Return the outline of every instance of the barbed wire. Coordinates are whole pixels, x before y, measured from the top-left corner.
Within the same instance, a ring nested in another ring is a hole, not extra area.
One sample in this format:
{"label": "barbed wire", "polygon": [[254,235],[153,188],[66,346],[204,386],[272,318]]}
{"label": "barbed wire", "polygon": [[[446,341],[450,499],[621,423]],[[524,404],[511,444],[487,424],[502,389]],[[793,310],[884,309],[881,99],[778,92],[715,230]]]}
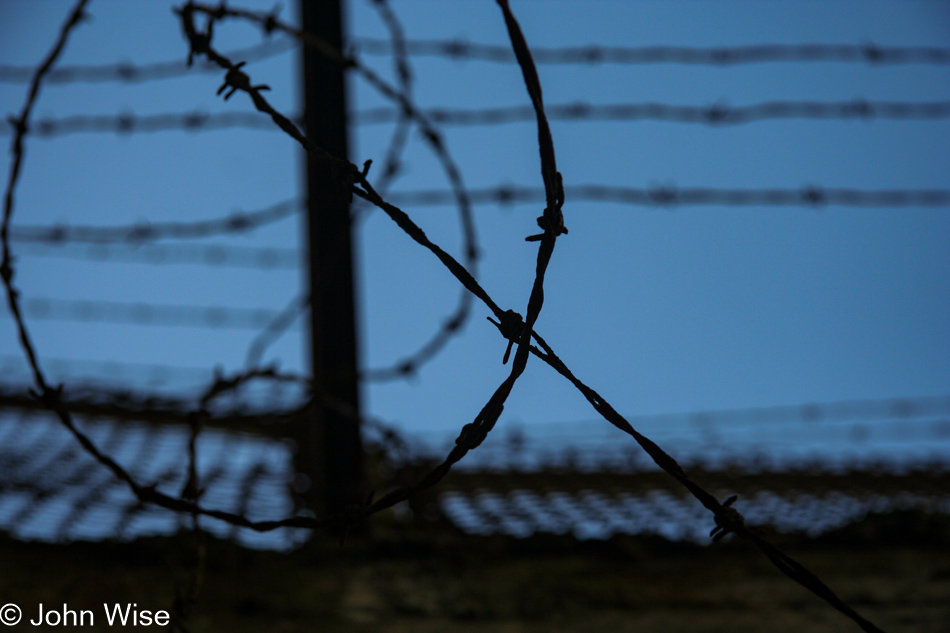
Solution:
{"label": "barbed wire", "polygon": [[[860,120],[938,120],[950,117],[950,101],[920,102],[879,101],[853,99],[846,101],[829,102],[811,101],[773,101],[743,106],[733,106],[720,102],[705,106],[679,105],[653,102],[609,104],[592,104],[584,101],[546,106],[552,120],[573,121],[629,121],[648,120],[675,123],[731,126],[776,119]],[[494,125],[531,121],[533,115],[530,106],[466,109],[432,108],[425,111],[431,120],[441,125],[470,126]],[[367,125],[393,122],[397,115],[392,108],[376,108],[357,112],[355,118],[356,124]]]}
{"label": "barbed wire", "polygon": [[[152,240],[196,238],[247,232],[302,211],[302,202],[287,200],[262,211],[232,214],[227,217],[190,223],[155,223],[114,226],[22,225],[11,229],[13,241],[20,244],[24,255],[38,257],[57,257],[98,261],[115,261],[153,264],[190,264],[226,267],[244,267],[268,270],[298,270],[302,255],[295,249],[268,247],[259,248],[217,244],[150,244]],[[575,201],[618,203],[639,207],[668,208],[699,206],[739,207],[787,207],[820,208],[835,206],[859,208],[950,207],[950,189],[918,189],[871,190],[810,185],[797,189],[731,189],[666,185],[643,188],[590,184],[564,187],[566,195]],[[493,187],[468,189],[468,194],[472,205],[495,204],[501,206],[537,203],[544,200],[545,193],[542,188],[504,184]],[[388,196],[392,202],[408,207],[443,206],[455,203],[454,192],[443,189],[395,191]]]}
{"label": "barbed wire", "polygon": [[[20,333],[21,343],[35,377],[38,398],[57,416],[86,452],[123,481],[140,501],[197,518],[201,515],[260,531],[289,527],[317,528],[329,525],[345,526],[394,505],[438,483],[459,460],[482,443],[499,418],[513,386],[526,367],[529,353],[543,360],[574,385],[606,420],[633,437],[658,465],[681,484],[713,514],[716,526],[710,535],[717,541],[730,532],[756,545],[778,569],[846,615],[867,631],[881,631],[851,608],[810,571],[746,526],[743,516],[731,506],[738,497],[734,495],[722,503],[688,476],[674,459],[629,424],[603,398],[573,374],[533,327],[542,307],[544,276],[558,236],[567,233],[563,220],[564,191],[554,162],[554,149],[542,101],[540,85],[532,58],[519,26],[505,0],[498,0],[537,120],[540,157],[547,204],[542,216],[537,219],[543,233],[526,238],[539,243],[535,278],[524,318],[512,310],[502,311],[464,266],[426,237],[425,233],[400,209],[384,201],[366,179],[367,165],[362,170],[314,145],[290,121],[271,106],[260,92],[268,86],[254,85],[244,71],[211,47],[214,18],[241,14],[223,6],[205,11],[210,18],[205,31],[199,32],[193,23],[197,5],[190,2],[177,10],[190,45],[189,58],[202,54],[228,71],[218,93],[228,98],[238,91],[248,94],[257,109],[268,114],[278,126],[301,144],[313,158],[333,164],[354,194],[373,203],[390,216],[410,237],[436,255],[457,279],[490,308],[498,320],[495,324],[508,343],[508,350],[517,345],[509,376],[498,387],[472,423],[464,425],[449,456],[413,485],[390,491],[377,500],[339,515],[320,519],[300,515],[272,521],[252,521],[244,515],[203,507],[197,498],[182,494],[176,497],[160,492],[155,485],[145,485],[108,455],[74,424],[72,415],[63,402],[63,390],[50,387],[41,371],[19,307],[18,293],[13,284],[8,232],[12,211],[12,199],[22,158],[22,140],[40,81],[57,56],[72,26],[80,20],[84,0],[80,1],[46,62],[38,69],[24,111],[18,120],[14,155],[3,225],[3,277],[9,302]],[[274,16],[269,15],[266,28],[273,28]]]}
{"label": "barbed wire", "polygon": [[[84,12],[88,0],[77,0],[50,51],[33,73],[25,102],[18,117],[7,119],[15,131],[11,150],[12,158],[8,181],[5,191],[2,226],[0,226],[0,245],[2,245],[2,262],[0,262],[0,271],[10,312],[16,323],[19,341],[33,371],[35,384],[39,390],[46,392],[49,388],[39,367],[34,345],[22,317],[20,306],[20,293],[14,283],[14,261],[10,245],[10,227],[14,212],[16,188],[21,174],[24,153],[23,140],[27,133],[30,118],[45,76],[52,68],[64,48],[72,29],[89,16]],[[68,429],[71,425],[67,421],[63,420]]]}
{"label": "barbed wire", "polygon": [[[950,416],[950,394],[939,396],[914,396],[878,399],[856,399],[761,407],[703,410],[669,414],[643,414],[626,416],[639,426],[661,427],[686,424],[694,426],[733,427],[740,425],[772,426],[790,424],[825,425],[851,421],[933,420]],[[192,409],[191,400],[118,385],[73,390],[67,403],[69,407],[91,417],[150,420],[154,411],[176,419],[183,425]],[[211,369],[106,361],[49,358],[50,365],[59,365],[63,371],[96,368],[101,374],[125,375],[129,372],[157,377],[180,384],[188,382],[203,386],[204,398],[212,392],[216,395],[249,381],[248,374],[238,374],[237,378],[223,379]],[[264,412],[268,417],[262,428],[289,419],[290,413],[302,406],[302,401],[288,398],[282,393],[274,392],[273,400],[257,401],[234,400],[226,410],[228,416],[244,411],[247,416],[240,429],[254,430],[252,412]],[[44,410],[44,405],[23,392],[22,384],[0,381],[0,407],[37,411]],[[0,366],[11,372],[15,367],[27,370],[21,356],[0,356]],[[274,370],[274,376],[281,375],[284,382],[306,383],[307,379],[302,375]],[[589,418],[572,422],[556,422],[557,429],[581,429],[590,423]],[[411,445],[415,440],[400,434],[400,444]],[[283,438],[283,430],[270,428],[267,433]],[[414,455],[426,452],[420,444],[411,450]],[[90,378],[76,373],[75,378]],[[218,384],[213,390],[207,387],[212,384]],[[384,423],[379,418],[373,424]],[[553,433],[553,427],[544,427]],[[251,378],[261,378],[255,373]]]}
{"label": "barbed wire", "polygon": [[[190,132],[209,131],[240,128],[273,132],[273,122],[267,117],[256,113],[246,112],[222,112],[212,113],[196,110],[191,112],[173,113],[164,113],[152,115],[137,115],[129,112],[117,115],[79,115],[56,119],[52,118],[38,119],[28,130],[29,134],[38,138],[51,138],[78,133],[115,133],[121,135],[130,135],[136,133],[150,133],[177,130]],[[7,122],[0,126],[0,135],[9,136],[12,132],[11,124]],[[302,124],[299,117],[294,119],[298,124]]]}
{"label": "barbed wire", "polygon": [[266,271],[297,271],[301,269],[302,256],[299,250],[273,247],[247,247],[217,244],[200,245],[183,243],[165,244],[139,244],[101,242],[77,243],[60,240],[45,242],[37,241],[20,243],[18,251],[23,257],[55,258],[114,263],[137,263],[151,265],[196,265],[218,268],[251,268]]}
{"label": "barbed wire", "polygon": [[[540,64],[652,64],[665,63],[703,65],[728,67],[733,65],[773,62],[834,62],[865,63],[872,66],[892,64],[950,64],[950,49],[938,47],[919,47],[881,46],[871,43],[861,44],[819,44],[789,45],[767,44],[732,47],[698,47],[664,46],[632,47],[594,45],[573,47],[542,47],[532,48],[533,59]],[[516,58],[509,47],[473,42],[457,39],[409,40],[404,44],[409,55],[443,57],[458,60],[472,60],[515,64]],[[388,40],[362,37],[355,40],[354,45],[359,52],[374,55],[391,55],[394,49],[393,43]]]}
{"label": "barbed wire", "polygon": [[[804,101],[774,101],[742,106],[730,106],[722,102],[706,106],[678,105],[654,102],[613,104],[593,104],[581,101],[550,106],[550,119],[565,121],[649,121],[716,126],[734,126],[772,120],[851,120],[932,121],[950,118],[950,101],[920,102],[882,101],[854,99],[834,102]],[[105,133],[128,134],[181,130],[193,132],[239,128],[261,130],[273,130],[268,116],[246,112],[228,112],[212,113],[194,111],[140,116],[130,113],[118,115],[79,115],[59,119],[49,118],[38,120],[28,131],[39,138],[49,138],[76,133]],[[488,126],[531,121],[533,115],[530,105],[472,109],[432,108],[425,110],[425,115],[435,124],[458,126]],[[400,109],[384,107],[357,111],[350,116],[356,125],[397,124],[403,116]],[[0,134],[9,135],[13,130],[8,122],[0,130]],[[292,117],[293,122],[301,123],[300,117]]]}
{"label": "barbed wire", "polygon": [[263,329],[278,315],[278,311],[268,308],[253,309],[212,305],[204,306],[161,304],[142,302],[134,303],[97,300],[71,300],[43,297],[30,297],[24,303],[24,313],[32,319],[94,323],[111,323],[150,326],[195,327],[217,329]]}
{"label": "barbed wire", "polygon": [[[50,84],[118,82],[129,84],[136,84],[152,81],[180,77],[191,74],[211,74],[218,73],[220,69],[217,65],[206,61],[188,66],[180,59],[153,63],[138,64],[131,62],[123,62],[112,64],[63,66],[52,70],[47,74],[45,81]],[[229,52],[228,56],[240,58],[250,63],[260,61],[280,55],[297,47],[297,43],[293,38],[285,37],[277,39],[269,39],[255,46],[238,49]],[[0,65],[0,83],[28,83],[36,67],[6,65]]]}
{"label": "barbed wire", "polygon": [[[763,189],[696,187],[679,187],[675,185],[660,185],[647,188],[589,184],[565,187],[565,193],[572,201],[613,202],[634,206],[666,208],[688,206],[713,206],[746,207],[752,206],[821,208],[828,206],[869,207],[950,207],[950,189],[900,189],[874,190],[854,188],[835,188],[818,185],[808,185],[798,189],[778,188]],[[471,189],[470,193],[473,204],[495,204],[502,206],[521,204],[534,204],[545,199],[541,188],[502,184],[494,187]],[[448,191],[434,190],[394,191],[388,197],[395,203],[409,207],[445,205],[449,203]]]}
{"label": "barbed wire", "polygon": [[[282,31],[309,46],[315,47],[326,57],[350,68],[355,68],[365,79],[385,96],[399,104],[399,124],[394,132],[381,177],[380,191],[384,191],[398,170],[399,157],[408,135],[408,124],[411,120],[422,128],[424,140],[434,151],[447,176],[457,201],[462,228],[466,267],[475,275],[478,256],[477,240],[470,206],[460,171],[446,148],[441,135],[412,102],[410,93],[411,75],[405,53],[397,54],[395,63],[400,89],[393,88],[355,58],[334,49],[325,42],[278,20],[279,7],[267,14],[216,7],[205,7],[191,2],[191,10],[205,13],[213,20],[234,17],[250,20],[260,25],[266,38],[276,31]],[[117,117],[72,117],[61,121],[47,120],[38,122],[32,133],[39,136],[53,136],[78,132],[150,132],[168,129],[202,130],[242,127],[273,129],[271,122],[261,116],[249,116],[246,112],[211,115],[198,111],[184,114],[163,114],[141,117],[126,113]],[[432,337],[414,356],[399,364],[398,375],[407,376],[442,349],[468,319],[472,301],[469,293],[462,291],[456,308]],[[193,50],[184,69],[177,63],[172,62],[141,68],[130,66],[63,69],[62,80],[117,77],[127,78],[147,75],[155,78],[188,71],[194,60]],[[396,49],[402,50],[403,34],[395,15],[384,2],[376,4],[390,32]],[[239,68],[251,58],[260,58],[285,50],[282,44],[274,48],[256,47],[235,52],[245,60],[236,66],[228,62],[227,69]],[[269,327],[260,340],[274,340],[279,334],[279,328]],[[223,56],[215,60],[209,59],[202,66],[222,67]],[[24,120],[22,134],[31,131]],[[272,325],[279,325],[288,319],[277,319]],[[271,119],[280,123],[271,109]],[[303,120],[298,116],[296,123],[301,126]],[[258,340],[251,346],[256,352]]]}
{"label": "barbed wire", "polygon": [[[301,255],[297,249],[243,247],[228,245],[149,244],[151,240],[195,238],[246,232],[282,219],[302,210],[302,202],[286,201],[261,211],[232,214],[224,218],[187,223],[155,223],[114,226],[24,225],[13,227],[11,236],[29,256],[123,261],[153,264],[194,264],[288,270],[300,268]],[[738,207],[786,207],[823,208],[831,206],[871,208],[950,207],[950,189],[894,189],[878,190],[830,187],[814,184],[798,188],[734,189],[661,185],[646,188],[585,184],[565,187],[565,194],[574,201],[617,203],[640,207],[665,208],[700,206]],[[544,190],[537,187],[502,184],[492,187],[467,189],[471,204],[507,206],[538,203],[544,200]],[[408,207],[441,206],[455,204],[454,192],[444,189],[394,191],[387,196],[393,203]],[[89,245],[81,248],[68,248],[77,244]]]}
{"label": "barbed wire", "polygon": [[[743,64],[786,62],[811,63],[827,62],[864,63],[873,67],[910,64],[950,65],[950,49],[938,47],[917,47],[883,46],[868,44],[827,44],[781,45],[769,44],[735,47],[689,47],[667,46],[631,47],[593,45],[574,47],[541,47],[533,50],[535,62],[541,64],[652,64],[669,63],[728,67]],[[84,82],[113,82],[133,84],[179,77],[196,73],[216,73],[219,69],[214,63],[205,62],[187,67],[179,59],[162,62],[138,64],[131,62],[122,62],[113,64],[64,66],[51,71],[46,79],[51,85]],[[506,47],[468,41],[464,39],[409,40],[403,44],[406,55],[444,57],[449,59],[512,63],[516,61],[510,49]],[[290,51],[298,45],[295,39],[287,37],[263,42],[258,45],[229,52],[226,56],[252,62],[264,60]],[[358,37],[351,42],[354,52],[372,55],[393,55],[399,46],[392,40]],[[0,65],[0,83],[27,83],[36,68],[26,66]]]}
{"label": "barbed wire", "polygon": [[242,234],[279,221],[298,213],[303,208],[302,200],[289,199],[252,212],[236,211],[224,217],[188,222],[170,222],[154,223],[145,221],[133,224],[114,226],[99,226],[58,224],[51,226],[21,225],[12,229],[11,236],[14,241],[53,244],[72,242],[82,242],[96,244],[119,243],[141,244],[147,242],[165,239],[194,239],[233,234]]}

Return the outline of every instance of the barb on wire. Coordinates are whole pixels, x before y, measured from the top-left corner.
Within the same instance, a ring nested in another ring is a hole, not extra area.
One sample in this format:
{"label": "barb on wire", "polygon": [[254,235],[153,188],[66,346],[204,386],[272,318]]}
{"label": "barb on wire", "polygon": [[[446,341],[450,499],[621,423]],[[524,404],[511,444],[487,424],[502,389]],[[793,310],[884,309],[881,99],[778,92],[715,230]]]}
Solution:
{"label": "barb on wire", "polygon": [[[941,120],[950,117],[950,101],[918,102],[877,101],[855,99],[848,101],[827,102],[807,101],[774,101],[742,106],[730,106],[721,102],[705,106],[677,105],[655,102],[608,104],[593,104],[581,101],[550,106],[546,108],[551,119],[569,121],[628,121],[647,120],[689,124],[702,124],[714,126],[728,126],[780,119],[855,120]],[[434,108],[425,112],[434,123],[459,126],[492,125],[532,121],[535,113],[529,106],[466,109]],[[390,123],[398,117],[397,111],[391,108],[375,108],[355,113],[355,122],[362,125]]]}
{"label": "barb on wire", "polygon": [[[44,80],[50,84],[117,82],[131,84],[137,84],[150,81],[168,79],[196,73],[218,73],[218,66],[209,61],[188,67],[178,59],[171,61],[141,64],[122,62],[114,64],[61,66],[50,71]],[[296,41],[291,38],[281,38],[262,42],[255,46],[230,51],[227,56],[240,58],[250,62],[261,61],[287,52],[296,47]],[[25,83],[29,81],[36,68],[5,65],[0,65],[0,83]]]}
{"label": "barb on wire", "polygon": [[[871,43],[857,45],[841,44],[816,44],[794,45],[769,44],[732,47],[689,47],[667,46],[629,47],[594,45],[574,47],[533,47],[532,54],[537,64],[645,64],[668,63],[718,66],[725,67],[743,64],[774,62],[835,62],[864,63],[874,66],[890,64],[950,64],[950,49],[937,47],[915,47],[881,46]],[[463,39],[445,39],[441,40],[408,40],[405,45],[407,53],[414,56],[434,56],[460,60],[473,60],[504,63],[515,63],[516,59],[510,47],[470,42]],[[359,51],[372,55],[392,55],[396,46],[389,39],[357,38],[355,45]]]}
{"label": "barb on wire", "polygon": [[[871,208],[890,207],[950,207],[950,189],[912,190],[903,189],[877,190],[826,187],[818,185],[808,185],[799,189],[729,189],[667,185],[645,188],[589,184],[564,187],[566,196],[575,201],[614,202],[634,206],[668,208],[691,206],[714,206],[747,207],[754,206],[823,208],[829,206],[865,207]],[[511,185],[501,185],[494,187],[469,190],[473,204],[490,204],[507,205],[536,203],[545,200],[545,192],[542,188]],[[393,191],[388,198],[393,202],[406,206],[439,206],[451,203],[451,194],[447,190]]]}
{"label": "barb on wire", "polygon": [[298,213],[302,208],[302,201],[295,199],[280,202],[263,209],[247,212],[237,211],[225,217],[189,222],[139,223],[121,226],[73,226],[65,224],[50,226],[36,226],[22,225],[13,230],[12,237],[14,241],[52,244],[72,242],[82,242],[100,244],[121,242],[137,244],[166,239],[193,239],[232,234],[242,234],[279,221]]}

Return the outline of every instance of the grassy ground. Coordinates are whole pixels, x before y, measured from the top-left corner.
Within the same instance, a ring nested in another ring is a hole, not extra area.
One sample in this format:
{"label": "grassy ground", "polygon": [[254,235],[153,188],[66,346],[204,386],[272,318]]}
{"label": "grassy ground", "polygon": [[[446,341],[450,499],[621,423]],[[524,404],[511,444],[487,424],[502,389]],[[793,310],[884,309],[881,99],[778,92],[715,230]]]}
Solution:
{"label": "grassy ground", "polygon": [[[377,530],[374,540],[349,540],[345,546],[323,540],[289,555],[241,550],[227,543],[209,542],[203,581],[197,600],[183,623],[189,631],[269,631],[492,632],[589,631],[634,632],[859,631],[856,625],[777,571],[763,556],[744,543],[725,542],[709,547],[669,543],[658,539],[634,538],[579,542],[564,537],[542,536],[521,540],[498,537],[466,537],[434,526],[397,531]],[[779,544],[825,580],[843,599],[887,632],[950,631],[950,529],[946,518],[907,515],[878,518],[813,541],[782,536]],[[55,545],[26,543],[0,538],[0,604],[16,603],[24,610],[24,621],[8,630],[38,631],[71,628],[31,626],[37,606],[93,610],[95,624],[82,630],[118,631],[106,625],[101,603],[136,603],[140,609],[173,611],[175,596],[190,585],[195,550],[189,537],[118,543]]]}

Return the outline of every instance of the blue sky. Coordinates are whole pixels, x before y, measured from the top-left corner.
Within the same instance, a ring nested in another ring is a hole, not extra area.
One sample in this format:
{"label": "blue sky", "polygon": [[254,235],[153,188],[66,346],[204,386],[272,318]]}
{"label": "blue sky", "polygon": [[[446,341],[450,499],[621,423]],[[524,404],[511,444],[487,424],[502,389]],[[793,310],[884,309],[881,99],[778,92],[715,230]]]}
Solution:
{"label": "blue sky", "polygon": [[[547,277],[545,303],[537,328],[575,372],[624,414],[635,415],[829,401],[947,394],[950,380],[950,210],[913,208],[643,208],[568,199],[563,210],[570,234],[559,240]],[[814,183],[825,187],[947,189],[950,170],[950,121],[820,121],[792,119],[723,127],[656,122],[552,121],[559,168],[567,185],[798,188]],[[203,219],[262,208],[300,195],[302,153],[291,139],[275,131],[239,129],[197,133],[78,134],[28,141],[25,169],[17,194],[16,225],[105,225]],[[754,2],[515,2],[513,7],[531,46],[734,46],[764,43],[817,43],[950,47],[950,5],[937,2]],[[764,63],[727,68],[674,65],[546,65],[539,68],[546,104],[656,102],[683,105],[746,105],[773,100],[839,101],[853,99],[919,102],[950,99],[950,66],[844,63]],[[23,254],[16,278],[25,297],[281,309],[304,285],[296,271],[70,260]],[[357,231],[361,357],[365,367],[386,366],[413,352],[455,307],[458,285],[438,263],[378,212],[367,215]],[[364,385],[365,410],[409,430],[447,433],[471,420],[509,370],[500,363],[506,345],[477,304],[461,336],[409,381]],[[239,370],[255,331],[32,320],[29,324],[41,357]],[[239,94],[226,103],[215,96],[220,73],[149,82],[48,85],[35,108],[35,117],[251,111],[250,100]],[[61,65],[184,60],[188,52],[170,3],[93,0],[93,21],[74,31]],[[477,206],[481,282],[500,305],[523,312],[533,277],[536,246],[522,240],[536,231],[537,205]],[[468,187],[541,186],[534,124],[443,128]],[[421,107],[469,108],[527,105],[521,74],[516,65],[418,57],[413,63],[415,100]],[[409,39],[464,38],[473,42],[507,44],[501,13],[493,2],[414,2],[393,2]],[[500,424],[531,426],[595,419],[588,404],[549,368],[533,361],[510,398]],[[0,64],[35,65],[48,50],[71,3],[49,1],[0,4]],[[252,79],[273,87],[267,98],[284,113],[297,112],[296,54],[289,53],[249,65]],[[446,187],[439,166],[414,130],[396,191]],[[433,239],[458,256],[462,239],[454,210],[448,207],[406,208]],[[298,220],[291,218],[249,234],[206,241],[231,246],[293,248],[300,244]],[[354,126],[351,160],[382,162],[391,125]],[[290,370],[303,368],[304,334],[294,329],[269,349],[265,357]],[[355,37],[386,37],[386,29],[368,2],[350,3],[348,28]],[[259,32],[231,21],[216,28],[216,47],[224,52],[257,44]],[[350,94],[354,111],[387,105],[369,86],[353,80]],[[0,84],[2,111],[18,112],[24,98],[24,84]],[[0,320],[0,356],[20,354],[10,319]],[[392,78],[391,60],[365,54],[365,61]],[[232,5],[270,10],[270,3],[233,1]],[[136,375],[122,368],[120,380],[136,382]]]}

